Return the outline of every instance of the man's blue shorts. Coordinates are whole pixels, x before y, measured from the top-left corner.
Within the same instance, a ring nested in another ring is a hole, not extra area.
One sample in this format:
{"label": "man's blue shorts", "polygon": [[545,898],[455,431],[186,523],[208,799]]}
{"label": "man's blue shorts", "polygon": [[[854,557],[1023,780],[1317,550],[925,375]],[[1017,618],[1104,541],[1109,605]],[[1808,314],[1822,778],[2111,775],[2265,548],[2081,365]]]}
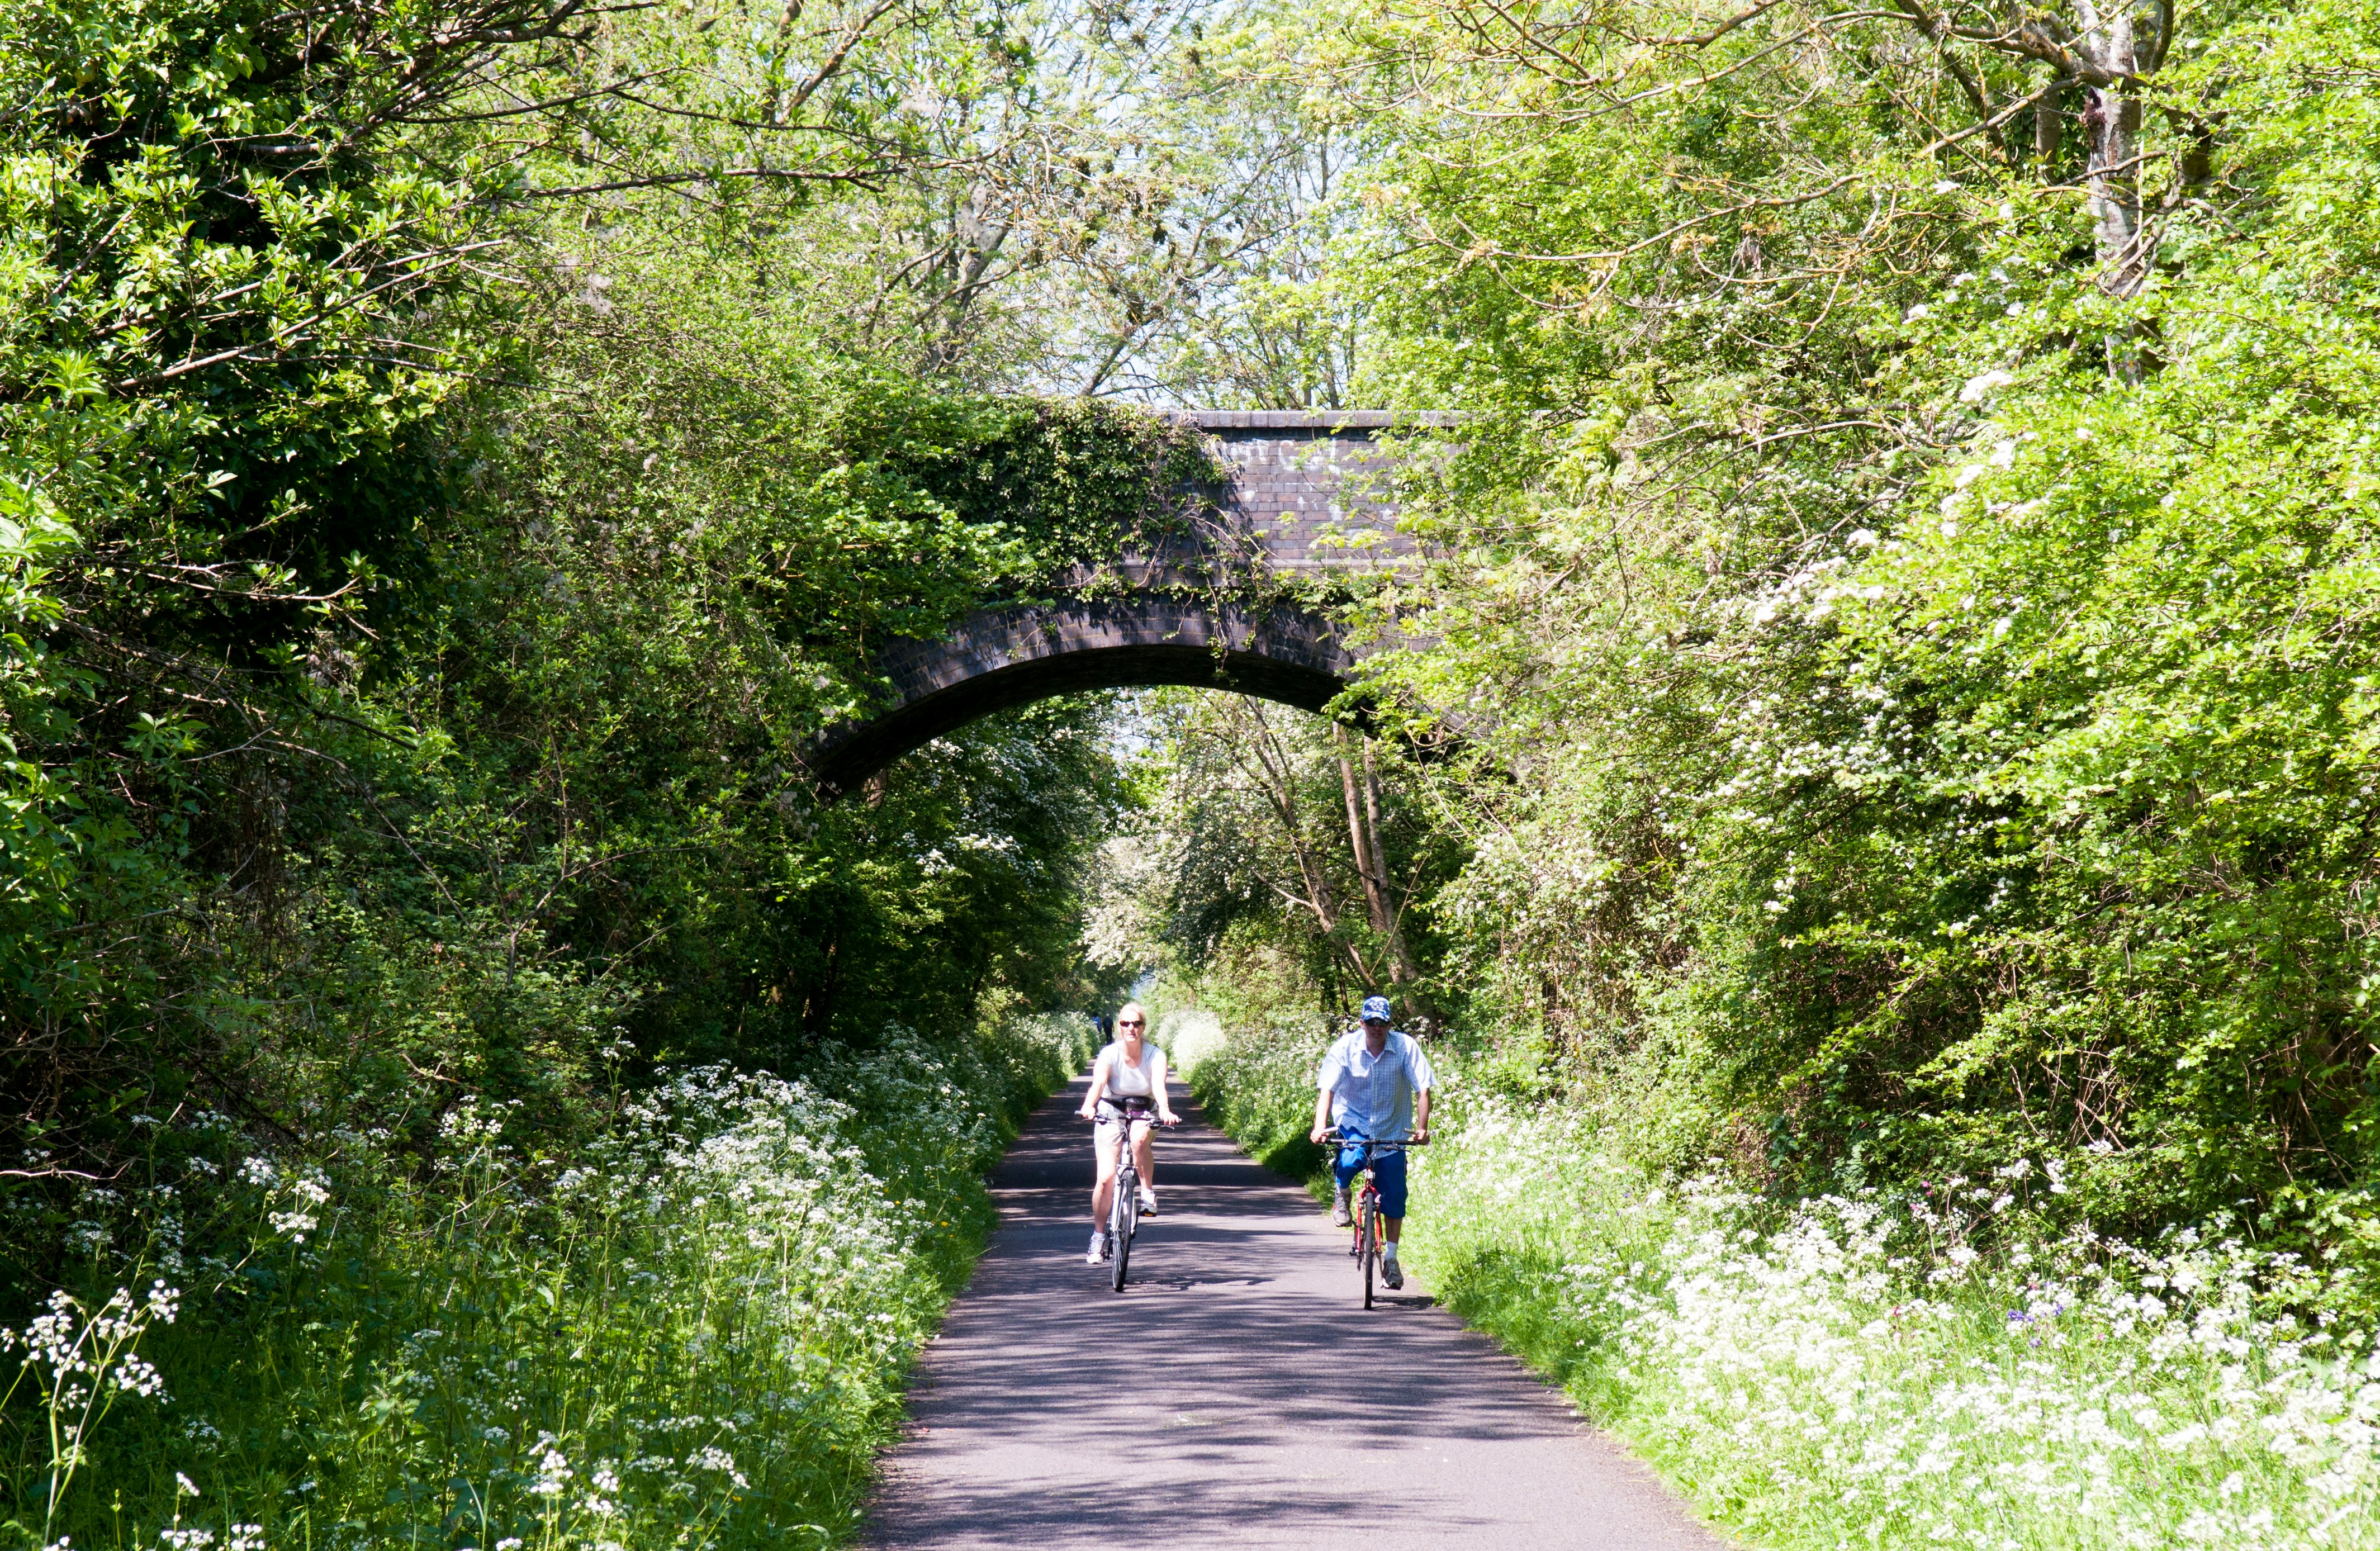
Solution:
{"label": "man's blue shorts", "polygon": [[[1376,1152],[1373,1160],[1375,1178],[1380,1199],[1380,1212],[1385,1218],[1401,1219],[1405,1216],[1407,1198],[1406,1152],[1400,1148]],[[1334,1163],[1334,1176],[1341,1186],[1349,1188],[1362,1167],[1364,1152],[1362,1145],[1342,1143]]]}

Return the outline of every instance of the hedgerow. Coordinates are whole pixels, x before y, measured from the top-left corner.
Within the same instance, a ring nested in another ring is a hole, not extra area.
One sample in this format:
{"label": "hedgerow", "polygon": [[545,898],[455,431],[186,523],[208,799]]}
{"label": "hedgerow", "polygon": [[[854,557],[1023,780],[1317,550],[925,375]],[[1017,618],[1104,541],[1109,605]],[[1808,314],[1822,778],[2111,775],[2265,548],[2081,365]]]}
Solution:
{"label": "hedgerow", "polygon": [[209,1545],[821,1546],[848,1538],[870,1482],[874,1450],[892,1437],[909,1361],[966,1273],[994,1215],[981,1181],[1028,1106],[1080,1063],[1088,1020],[1037,1019],[952,1041],[892,1029],[871,1050],[829,1050],[796,1079],[705,1065],[668,1072],[621,1100],[614,1121],[567,1154],[515,1135],[514,1104],[458,1100],[426,1157],[394,1154],[382,1135],[346,1133],[314,1154],[261,1151],[219,1113],[151,1123],[152,1171],[140,1188],[89,1192],[81,1274],[9,1343],[22,1363],[0,1415],[0,1491],[26,1544],[191,1551]]}

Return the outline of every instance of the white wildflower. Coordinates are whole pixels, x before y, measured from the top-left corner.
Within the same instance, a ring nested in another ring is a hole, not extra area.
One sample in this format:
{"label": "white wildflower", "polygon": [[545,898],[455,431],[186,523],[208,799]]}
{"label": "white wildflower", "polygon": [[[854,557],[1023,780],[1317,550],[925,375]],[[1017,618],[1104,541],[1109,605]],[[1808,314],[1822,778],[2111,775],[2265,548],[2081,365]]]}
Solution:
{"label": "white wildflower", "polygon": [[1958,395],[1960,402],[1967,404],[1980,403],[1996,390],[2012,383],[2016,381],[2013,375],[2004,370],[1991,369],[1972,379],[1962,387]]}
{"label": "white wildflower", "polygon": [[533,1495],[550,1499],[561,1497],[575,1473],[550,1434],[541,1434],[532,1463],[537,1472],[528,1488]]}

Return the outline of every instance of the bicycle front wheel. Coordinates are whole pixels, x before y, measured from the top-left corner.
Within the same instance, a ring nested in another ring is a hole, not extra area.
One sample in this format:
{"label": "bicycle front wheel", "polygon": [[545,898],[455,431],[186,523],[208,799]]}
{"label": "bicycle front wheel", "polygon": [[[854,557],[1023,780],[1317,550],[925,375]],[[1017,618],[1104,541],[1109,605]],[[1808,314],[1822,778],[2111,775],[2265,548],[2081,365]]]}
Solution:
{"label": "bicycle front wheel", "polygon": [[1126,1176],[1120,1176],[1117,1182],[1117,1195],[1111,1217],[1113,1242],[1111,1266],[1112,1289],[1119,1293],[1125,1289],[1129,1256],[1135,1234],[1138,1211],[1136,1181]]}
{"label": "bicycle front wheel", "polygon": [[1123,1292],[1123,1268],[1133,1263],[1133,1237],[1140,1227],[1140,1203],[1126,1195],[1116,1212],[1116,1290]]}
{"label": "bicycle front wheel", "polygon": [[1366,1209],[1359,1231],[1359,1256],[1362,1272],[1364,1309],[1370,1310],[1374,1305],[1375,1273],[1379,1253],[1380,1222],[1378,1215]]}

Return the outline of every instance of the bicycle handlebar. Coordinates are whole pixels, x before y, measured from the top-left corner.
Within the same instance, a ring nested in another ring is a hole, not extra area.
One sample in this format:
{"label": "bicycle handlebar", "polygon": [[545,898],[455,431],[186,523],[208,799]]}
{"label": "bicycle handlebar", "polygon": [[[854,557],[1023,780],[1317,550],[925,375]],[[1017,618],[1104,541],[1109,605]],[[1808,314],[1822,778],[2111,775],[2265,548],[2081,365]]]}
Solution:
{"label": "bicycle handlebar", "polygon": [[1378,1148],[1400,1148],[1427,1145],[1429,1139],[1426,1136],[1390,1141],[1361,1137],[1349,1137],[1334,1128],[1324,1132],[1323,1138],[1325,1142],[1349,1143]]}

